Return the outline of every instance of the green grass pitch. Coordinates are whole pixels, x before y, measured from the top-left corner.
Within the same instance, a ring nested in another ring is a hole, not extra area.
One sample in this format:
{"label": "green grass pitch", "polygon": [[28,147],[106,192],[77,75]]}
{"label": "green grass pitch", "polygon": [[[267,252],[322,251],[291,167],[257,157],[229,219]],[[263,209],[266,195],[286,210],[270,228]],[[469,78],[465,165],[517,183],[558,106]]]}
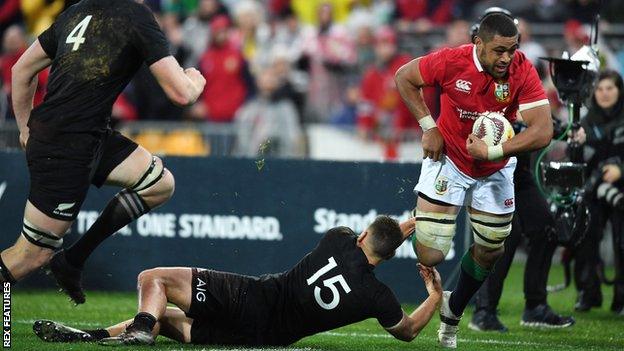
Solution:
{"label": "green grass pitch", "polygon": [[[466,328],[472,312],[470,306],[460,326],[458,349],[465,350],[624,350],[624,317],[619,317],[608,311],[612,295],[612,287],[606,287],[603,308],[584,314],[572,312],[575,294],[573,287],[549,296],[549,302],[557,311],[574,315],[577,320],[576,326],[560,330],[527,329],[518,325],[524,302],[522,290],[522,265],[514,265],[506,282],[500,309],[501,320],[510,328],[509,333],[477,333]],[[132,317],[136,312],[136,293],[87,292],[87,304],[74,308],[62,294],[52,291],[22,291],[14,289],[12,297],[12,348],[16,350],[99,350],[111,348],[90,344],[55,344],[42,342],[32,333],[32,323],[37,319],[49,319],[61,321],[80,328],[91,328],[109,325]],[[437,315],[416,340],[410,343],[401,342],[392,338],[380,328],[375,320],[369,320],[329,332],[306,338],[284,350],[342,350],[346,351],[422,350],[440,349],[436,341]],[[214,350],[220,347],[183,345],[159,337],[156,347],[128,347],[122,349],[189,350]],[[561,280],[561,267],[554,265],[551,276],[553,281]],[[404,306],[411,312],[414,306]],[[248,350],[241,348],[229,348],[239,350]]]}

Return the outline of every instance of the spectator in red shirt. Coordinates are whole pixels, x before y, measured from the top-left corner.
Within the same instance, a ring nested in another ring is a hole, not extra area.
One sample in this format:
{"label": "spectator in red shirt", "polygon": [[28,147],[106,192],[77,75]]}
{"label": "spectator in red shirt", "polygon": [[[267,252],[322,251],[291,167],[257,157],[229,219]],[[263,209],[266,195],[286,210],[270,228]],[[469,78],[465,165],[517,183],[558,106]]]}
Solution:
{"label": "spectator in red shirt", "polygon": [[[21,27],[15,25],[8,28],[4,33],[2,44],[2,56],[0,56],[0,74],[2,81],[2,92],[7,95],[9,101],[10,101],[12,76],[11,69],[25,51],[27,47],[26,35],[24,31]],[[36,106],[42,102],[45,94],[47,79],[49,74],[49,70],[46,70],[39,74],[37,90],[34,97],[34,105]]]}
{"label": "spectator in red shirt", "polygon": [[200,59],[199,69],[206,79],[207,83],[202,96],[192,109],[191,114],[193,118],[204,119],[213,122],[231,122],[237,110],[244,102],[250,90],[251,77],[241,51],[234,46],[229,40],[229,31],[230,23],[227,17],[220,15],[210,23],[211,41],[207,50]]}
{"label": "spectator in red shirt", "polygon": [[402,101],[396,88],[394,77],[395,73],[401,66],[410,61],[410,57],[397,52],[397,40],[395,32],[389,27],[382,27],[375,34],[375,46],[376,64],[369,67],[365,73],[361,85],[361,102],[358,108],[358,117],[357,121],[359,130],[370,136],[380,136],[384,139],[393,138],[400,132],[408,128],[414,128],[418,125]]}
{"label": "spectator in red shirt", "polygon": [[432,26],[446,24],[450,22],[453,18],[453,7],[455,4],[455,0],[396,0],[396,17],[398,17],[398,28],[403,31],[412,30],[419,32],[428,32]]}

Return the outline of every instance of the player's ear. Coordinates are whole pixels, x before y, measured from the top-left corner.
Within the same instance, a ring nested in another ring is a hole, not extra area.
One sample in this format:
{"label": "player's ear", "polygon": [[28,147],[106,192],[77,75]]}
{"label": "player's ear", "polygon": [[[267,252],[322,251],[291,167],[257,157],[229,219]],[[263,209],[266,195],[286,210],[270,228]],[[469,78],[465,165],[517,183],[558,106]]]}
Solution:
{"label": "player's ear", "polygon": [[474,44],[478,47],[484,46],[483,45],[484,43],[482,39],[478,36],[476,36],[474,42]]}
{"label": "player's ear", "polygon": [[362,243],[365,238],[367,237],[368,233],[368,229],[365,230],[359,235],[357,240],[358,244]]}

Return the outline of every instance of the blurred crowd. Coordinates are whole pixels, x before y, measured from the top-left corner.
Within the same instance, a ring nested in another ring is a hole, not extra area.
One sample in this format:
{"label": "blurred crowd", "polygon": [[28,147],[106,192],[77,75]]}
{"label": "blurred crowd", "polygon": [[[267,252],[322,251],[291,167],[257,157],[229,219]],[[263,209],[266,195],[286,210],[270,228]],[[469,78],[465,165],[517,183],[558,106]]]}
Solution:
{"label": "blurred crowd", "polygon": [[[388,160],[396,157],[393,145],[405,139],[418,137],[417,124],[401,100],[395,88],[394,73],[401,65],[426,52],[403,52],[402,38],[419,38],[433,31],[444,30],[447,39],[427,49],[470,43],[469,27],[488,6],[503,5],[519,18],[522,35],[521,48],[538,67],[551,94],[553,103],[557,104],[556,94],[538,57],[550,54],[561,56],[561,49],[572,53],[589,41],[588,25],[597,9],[599,1],[585,0],[528,0],[524,1],[462,0],[144,0],[156,16],[171,45],[171,52],[183,67],[197,67],[207,79],[206,89],[197,103],[189,108],[176,107],[168,101],[147,67],[143,68],[114,105],[113,116],[119,120],[189,120],[231,125],[238,135],[233,149],[237,155],[252,156],[261,153],[276,156],[298,157],[306,154],[304,126],[309,123],[324,123],[354,128],[363,139],[384,143]],[[10,69],[30,42],[51,24],[60,12],[77,0],[0,0],[0,33],[3,41],[0,71],[3,96],[0,105],[0,114],[10,117]],[[549,52],[531,37],[530,23],[555,22],[565,23],[565,45],[557,52]],[[624,50],[615,50],[605,47],[601,50],[605,66],[618,71],[624,61]],[[613,23],[624,21],[624,11],[615,10],[621,1],[603,1],[602,20]],[[425,96],[435,116],[437,91],[432,87]],[[39,103],[45,92],[46,74],[41,74],[35,103]]]}

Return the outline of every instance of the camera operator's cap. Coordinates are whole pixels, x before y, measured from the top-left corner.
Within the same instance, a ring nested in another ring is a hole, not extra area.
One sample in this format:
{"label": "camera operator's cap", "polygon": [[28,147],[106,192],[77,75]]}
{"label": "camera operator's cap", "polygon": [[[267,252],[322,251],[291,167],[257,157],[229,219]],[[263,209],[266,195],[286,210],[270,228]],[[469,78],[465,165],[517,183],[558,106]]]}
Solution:
{"label": "camera operator's cap", "polygon": [[564,36],[580,41],[584,44],[588,44],[590,39],[588,34],[582,23],[580,21],[573,19],[566,21],[564,28]]}

